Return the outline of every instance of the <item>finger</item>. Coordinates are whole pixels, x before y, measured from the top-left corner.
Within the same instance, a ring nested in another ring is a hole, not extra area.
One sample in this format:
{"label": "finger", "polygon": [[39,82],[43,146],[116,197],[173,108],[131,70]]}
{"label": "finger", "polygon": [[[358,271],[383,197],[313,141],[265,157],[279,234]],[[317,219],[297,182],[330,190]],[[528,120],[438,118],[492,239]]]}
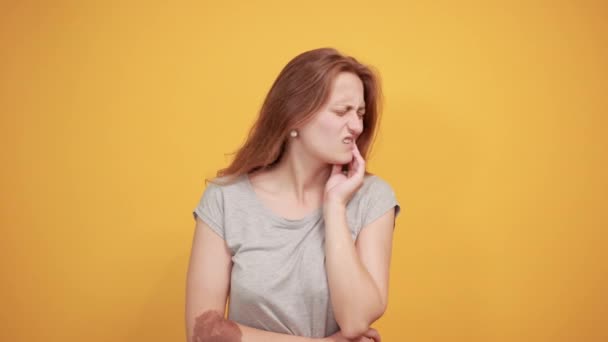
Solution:
{"label": "finger", "polygon": [[333,164],[331,172],[331,176],[332,175],[343,172],[342,171],[342,166],[338,164]]}
{"label": "finger", "polygon": [[365,334],[364,332],[364,336],[368,337],[372,339],[376,342],[381,342],[381,338],[379,333],[376,329],[372,328],[370,328]]}
{"label": "finger", "polygon": [[354,175],[361,178],[362,179],[364,175],[365,171],[365,162],[358,150],[353,150],[354,152],[354,158],[356,162],[356,166]]}
{"label": "finger", "polygon": [[353,150],[354,152],[355,157],[362,163],[364,163],[364,160],[358,148],[357,144],[353,145],[355,146]]}
{"label": "finger", "polygon": [[357,144],[354,144],[353,153],[353,158],[357,159],[358,162],[362,164],[365,164],[365,160],[363,157]]}
{"label": "finger", "polygon": [[348,342],[368,342],[371,340],[366,337],[367,336],[361,335],[361,336],[351,339],[347,339]]}
{"label": "finger", "polygon": [[361,167],[361,173],[365,173],[365,160],[361,154],[362,153],[358,150],[360,149],[358,147],[356,151],[357,157],[357,161]]}
{"label": "finger", "polygon": [[348,178],[351,178],[356,172],[357,167],[358,167],[357,159],[353,154],[353,157],[350,163],[349,164],[348,174]]}

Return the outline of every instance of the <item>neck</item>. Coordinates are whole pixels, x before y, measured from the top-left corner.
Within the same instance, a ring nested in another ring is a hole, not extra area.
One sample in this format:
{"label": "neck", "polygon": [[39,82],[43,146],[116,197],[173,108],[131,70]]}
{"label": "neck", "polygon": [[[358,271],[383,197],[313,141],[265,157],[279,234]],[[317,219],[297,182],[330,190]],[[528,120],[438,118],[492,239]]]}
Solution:
{"label": "neck", "polygon": [[318,199],[322,197],[324,192],[324,188],[331,171],[331,166],[312,157],[304,151],[300,150],[299,146],[291,146],[285,152],[285,154],[281,160],[276,166],[273,173],[276,181],[280,188],[291,193],[299,203],[305,204],[311,197]]}

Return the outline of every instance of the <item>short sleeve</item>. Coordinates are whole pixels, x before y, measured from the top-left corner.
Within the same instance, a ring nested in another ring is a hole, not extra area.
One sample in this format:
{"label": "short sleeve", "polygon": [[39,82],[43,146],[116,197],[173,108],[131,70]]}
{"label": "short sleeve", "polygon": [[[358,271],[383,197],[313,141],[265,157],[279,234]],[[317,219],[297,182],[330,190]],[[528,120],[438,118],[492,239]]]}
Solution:
{"label": "short sleeve", "polygon": [[224,219],[224,215],[223,196],[221,187],[216,184],[209,182],[201,197],[197,207],[194,209],[193,214],[195,221],[197,216],[201,218],[211,229],[225,240]]}
{"label": "short sleeve", "polygon": [[366,190],[364,195],[365,199],[365,207],[362,219],[362,228],[379,218],[389,210],[395,208],[395,219],[396,219],[401,209],[395,194],[390,184],[379,177],[374,175],[370,177],[370,183]]}

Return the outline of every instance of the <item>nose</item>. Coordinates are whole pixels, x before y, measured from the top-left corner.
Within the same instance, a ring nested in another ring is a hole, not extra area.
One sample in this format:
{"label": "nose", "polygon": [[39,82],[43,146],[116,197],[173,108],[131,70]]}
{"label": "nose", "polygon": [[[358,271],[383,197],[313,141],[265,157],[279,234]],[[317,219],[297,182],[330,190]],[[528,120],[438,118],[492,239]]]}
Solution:
{"label": "nose", "polygon": [[362,133],[363,129],[363,121],[356,113],[353,115],[351,115],[347,124],[348,129],[350,134],[354,135],[356,137]]}

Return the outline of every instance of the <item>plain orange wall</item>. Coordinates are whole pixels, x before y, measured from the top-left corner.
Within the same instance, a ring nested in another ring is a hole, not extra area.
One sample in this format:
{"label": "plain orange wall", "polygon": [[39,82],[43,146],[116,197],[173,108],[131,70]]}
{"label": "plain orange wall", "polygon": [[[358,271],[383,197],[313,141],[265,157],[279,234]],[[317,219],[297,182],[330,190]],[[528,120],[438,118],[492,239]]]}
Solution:
{"label": "plain orange wall", "polygon": [[269,87],[283,66],[299,52],[330,45],[380,69],[386,103],[380,134],[368,166],[392,184],[403,207],[395,232],[389,310],[375,325],[386,341],[608,341],[608,187],[607,172],[608,6],[602,1],[455,2],[447,1],[310,1],[204,1],[200,2],[138,1],[3,1],[0,6],[1,222],[0,341],[184,341],[184,305],[185,275],[194,222],[191,212],[204,189],[204,179],[229,162],[228,154],[240,146]]}

